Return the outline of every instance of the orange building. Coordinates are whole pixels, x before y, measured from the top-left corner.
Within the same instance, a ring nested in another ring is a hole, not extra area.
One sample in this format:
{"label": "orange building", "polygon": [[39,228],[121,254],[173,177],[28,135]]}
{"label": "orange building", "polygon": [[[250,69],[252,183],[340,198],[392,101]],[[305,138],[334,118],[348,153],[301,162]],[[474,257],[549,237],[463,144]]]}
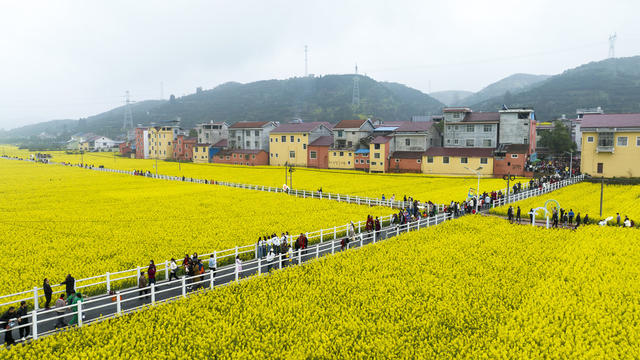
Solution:
{"label": "orange building", "polygon": [[239,165],[255,166],[268,165],[269,163],[269,156],[267,152],[263,150],[259,150],[255,149],[251,150],[235,149],[230,150],[221,150],[212,157],[211,162],[216,163]]}
{"label": "orange building", "polygon": [[308,146],[308,153],[307,166],[309,167],[327,169],[328,167],[328,149],[333,145],[334,140],[333,136],[322,136],[312,142]]}

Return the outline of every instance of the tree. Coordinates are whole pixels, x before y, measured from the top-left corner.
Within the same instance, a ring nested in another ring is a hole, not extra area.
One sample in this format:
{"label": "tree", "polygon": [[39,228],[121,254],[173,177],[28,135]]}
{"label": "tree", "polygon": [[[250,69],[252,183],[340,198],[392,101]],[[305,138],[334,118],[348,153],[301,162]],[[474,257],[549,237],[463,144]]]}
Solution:
{"label": "tree", "polygon": [[565,152],[576,152],[576,145],[571,138],[571,134],[569,128],[559,121],[555,121],[553,129],[549,131],[542,132],[541,136],[540,145],[548,149],[551,154],[562,154]]}

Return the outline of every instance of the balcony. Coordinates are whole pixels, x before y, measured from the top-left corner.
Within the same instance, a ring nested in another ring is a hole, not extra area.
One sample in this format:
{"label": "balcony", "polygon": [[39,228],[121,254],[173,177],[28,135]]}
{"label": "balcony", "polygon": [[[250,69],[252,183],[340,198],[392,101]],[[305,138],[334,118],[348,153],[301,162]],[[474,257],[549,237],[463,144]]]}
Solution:
{"label": "balcony", "polygon": [[598,154],[599,153],[614,153],[614,146],[604,146],[598,145],[596,150]]}

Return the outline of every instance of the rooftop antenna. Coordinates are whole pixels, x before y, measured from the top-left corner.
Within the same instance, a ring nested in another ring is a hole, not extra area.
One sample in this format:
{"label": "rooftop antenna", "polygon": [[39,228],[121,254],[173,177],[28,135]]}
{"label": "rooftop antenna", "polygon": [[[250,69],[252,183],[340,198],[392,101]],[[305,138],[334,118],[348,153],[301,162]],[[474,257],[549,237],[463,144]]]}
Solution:
{"label": "rooftop antenna", "polygon": [[305,56],[305,71],[304,73],[306,78],[308,75],[308,48],[306,44],[304,48]]}
{"label": "rooftop antenna", "polygon": [[130,92],[127,90],[125,93],[125,104],[124,113],[123,126],[122,131],[126,131],[129,129],[133,129],[133,121],[131,107],[131,103],[134,102],[130,100]]}
{"label": "rooftop antenna", "polygon": [[358,108],[360,104],[359,84],[358,73],[358,68],[356,63],[355,68],[355,72],[353,80],[353,90],[352,101],[352,105],[354,108]]}
{"label": "rooftop antenna", "polygon": [[615,58],[615,43],[617,36],[617,35],[615,32],[614,34],[609,36],[609,49],[608,58]]}

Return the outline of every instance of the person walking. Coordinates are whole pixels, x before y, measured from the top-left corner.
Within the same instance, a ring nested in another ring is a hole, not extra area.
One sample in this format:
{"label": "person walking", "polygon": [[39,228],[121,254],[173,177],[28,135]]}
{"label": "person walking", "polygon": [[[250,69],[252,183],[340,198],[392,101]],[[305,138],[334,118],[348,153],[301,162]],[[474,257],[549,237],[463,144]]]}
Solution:
{"label": "person walking", "polygon": [[56,323],[55,327],[56,329],[64,327],[68,324],[65,323],[64,316],[66,310],[65,306],[67,305],[65,299],[64,301],[65,295],[61,294],[59,298],[56,300],[55,307],[56,316],[58,317]]}
{"label": "person walking", "polygon": [[5,345],[9,347],[15,343],[13,336],[12,330],[16,323],[14,319],[16,316],[16,312],[14,307],[10,307],[0,318],[0,326],[7,331],[5,331]]}
{"label": "person walking", "polygon": [[558,226],[559,219],[558,217],[558,213],[557,209],[554,208],[552,216],[553,223],[553,227],[557,228]]}
{"label": "person walking", "polygon": [[209,270],[212,271],[216,271],[217,265],[216,256],[215,258],[214,254],[211,254],[208,262]]}
{"label": "person walking", "polygon": [[235,262],[236,273],[238,274],[238,278],[241,276],[242,272],[242,261],[239,257],[237,254]]}
{"label": "person walking", "polygon": [[509,223],[510,222],[512,222],[513,218],[513,208],[511,205],[508,209],[507,214]]}
{"label": "person walking", "polygon": [[573,221],[575,213],[574,213],[572,209],[570,209],[570,211],[568,213],[568,221],[569,225],[573,225]]}
{"label": "person walking", "polygon": [[45,304],[45,310],[49,309],[52,297],[53,292],[50,283],[49,285],[49,281],[46,277],[43,282],[43,289],[46,301]]}
{"label": "person walking", "polygon": [[621,217],[619,213],[616,213],[616,216],[617,226],[620,226],[621,221]]}
{"label": "person walking", "polygon": [[75,305],[75,306],[71,308],[72,313],[74,313],[74,315],[71,319],[68,325],[72,325],[77,324],[78,320],[78,310],[77,303],[82,302],[83,298],[81,293],[75,293],[70,297],[68,297],[68,305]]}
{"label": "person walking", "polygon": [[150,260],[150,265],[149,263],[148,271],[149,285],[154,284],[155,286],[156,282],[156,268],[155,264],[153,260]]}
{"label": "person walking", "polygon": [[533,223],[533,219],[534,213],[533,209],[531,208],[529,212],[530,223],[532,224]]}
{"label": "person walking", "polygon": [[75,279],[70,275],[72,274],[68,274],[65,279],[60,285],[65,285],[66,295],[68,299],[70,295],[75,293]]}
{"label": "person walking", "polygon": [[146,289],[147,285],[147,280],[145,276],[145,272],[143,271],[142,271],[138,280],[139,294],[141,302],[142,301],[146,298],[145,297],[141,297],[146,294],[148,290]]}
{"label": "person walking", "polygon": [[167,280],[171,281],[173,279],[178,280],[177,271],[178,267],[174,258],[171,258],[170,265],[169,263],[170,268],[169,279]]}
{"label": "person walking", "polygon": [[22,342],[23,341],[30,336],[30,332],[29,319],[28,311],[26,301],[22,300],[20,306],[16,313],[18,318],[19,330],[19,336]]}
{"label": "person walking", "polygon": [[589,221],[589,219],[588,214],[585,214],[585,215],[582,222],[583,222],[584,225],[588,225]]}
{"label": "person walking", "polygon": [[521,223],[521,210],[520,206],[518,206],[516,212],[516,221],[519,223]]}
{"label": "person walking", "polygon": [[581,221],[581,217],[580,212],[578,212],[575,219],[576,221],[575,229],[577,229],[580,225]]}
{"label": "person walking", "polygon": [[275,257],[273,250],[271,249],[267,255],[266,259],[267,261],[267,272],[270,272],[271,268],[272,268]]}

